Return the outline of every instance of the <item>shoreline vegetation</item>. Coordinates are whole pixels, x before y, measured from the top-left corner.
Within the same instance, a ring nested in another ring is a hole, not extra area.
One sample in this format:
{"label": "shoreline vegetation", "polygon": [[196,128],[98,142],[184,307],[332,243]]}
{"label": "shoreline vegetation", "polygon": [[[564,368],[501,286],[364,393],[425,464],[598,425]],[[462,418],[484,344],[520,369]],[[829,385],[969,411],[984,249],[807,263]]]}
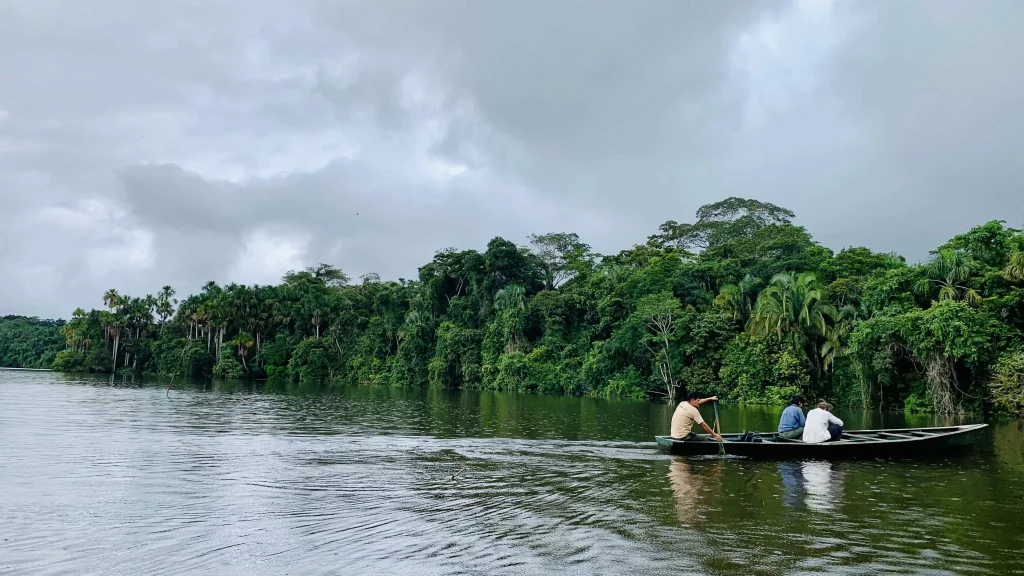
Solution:
{"label": "shoreline vegetation", "polygon": [[206,283],[199,292],[179,300],[169,285],[154,296],[134,297],[108,289],[101,309],[75,310],[69,322],[10,316],[0,319],[0,366],[44,368],[70,372],[157,374],[238,379],[285,378],[304,383],[441,387],[677,400],[688,388],[736,402],[784,404],[790,394],[826,397],[847,408],[888,409],[949,414],[984,411],[1024,416],[1024,234],[998,220],[979,225],[936,248],[926,262],[909,266],[902,256],[852,246],[835,253],[815,242],[790,210],[757,200],[731,198],[699,208],[694,223],[665,222],[646,242],[612,255],[598,255],[574,233],[532,235],[526,248],[497,237],[483,251],[443,249],[412,280],[384,281],[371,273],[354,282],[340,269],[326,263],[285,274],[280,284],[269,286]]}

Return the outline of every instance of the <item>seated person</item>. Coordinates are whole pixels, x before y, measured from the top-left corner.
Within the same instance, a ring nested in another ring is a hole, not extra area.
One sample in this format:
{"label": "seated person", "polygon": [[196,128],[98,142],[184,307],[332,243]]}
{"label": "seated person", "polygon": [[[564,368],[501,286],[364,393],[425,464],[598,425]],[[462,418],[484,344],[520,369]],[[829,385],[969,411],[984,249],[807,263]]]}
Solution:
{"label": "seated person", "polygon": [[[701,399],[699,394],[692,392],[687,395],[687,400],[680,403],[674,412],[671,423],[671,435],[674,439],[683,440],[705,440],[712,437],[719,442],[723,441],[721,435],[714,432],[705,422],[698,409],[701,404],[708,401],[717,401],[717,396]],[[693,423],[700,425],[707,434],[703,435],[692,432]]]}
{"label": "seated person", "polygon": [[778,427],[778,437],[797,440],[802,438],[806,419],[802,411],[803,399],[800,395],[794,395],[791,399],[789,406],[783,412]]}
{"label": "seated person", "polygon": [[808,443],[818,443],[839,440],[841,436],[843,423],[840,419],[831,414],[829,404],[823,401],[818,404],[816,408],[807,413],[805,425],[802,440]]}

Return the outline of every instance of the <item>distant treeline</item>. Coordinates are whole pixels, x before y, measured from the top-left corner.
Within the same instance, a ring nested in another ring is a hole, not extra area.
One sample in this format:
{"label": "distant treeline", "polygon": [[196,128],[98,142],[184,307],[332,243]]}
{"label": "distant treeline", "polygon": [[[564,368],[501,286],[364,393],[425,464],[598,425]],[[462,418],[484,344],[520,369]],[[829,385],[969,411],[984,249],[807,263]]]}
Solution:
{"label": "distant treeline", "polygon": [[65,348],[65,339],[59,330],[65,324],[63,320],[41,320],[36,317],[10,316],[0,317],[0,367],[31,368],[50,368],[58,353]]}
{"label": "distant treeline", "polygon": [[[534,234],[526,247],[496,237],[483,251],[443,249],[412,280],[384,281],[371,274],[352,284],[342,270],[325,264],[286,274],[278,286],[208,285],[179,302],[170,286],[155,296],[132,297],[109,290],[100,310],[77,310],[61,331],[66,343],[52,367],[66,371],[155,373],[228,378],[285,378],[312,383],[490,389],[584,395],[675,398],[692,389],[740,402],[779,402],[794,392],[827,397],[847,406],[950,413],[991,409],[1020,413],[1024,407],[1024,235],[1000,221],[989,222],[950,239],[923,264],[908,265],[902,256],[849,247],[836,254],[816,242],[787,209],[754,200],[732,198],[700,208],[694,223],[667,222],[644,243],[615,254],[597,255],[575,233]],[[16,346],[21,365],[45,365],[52,356],[52,335],[58,324],[39,323],[40,336],[33,340],[5,333],[0,346]]]}

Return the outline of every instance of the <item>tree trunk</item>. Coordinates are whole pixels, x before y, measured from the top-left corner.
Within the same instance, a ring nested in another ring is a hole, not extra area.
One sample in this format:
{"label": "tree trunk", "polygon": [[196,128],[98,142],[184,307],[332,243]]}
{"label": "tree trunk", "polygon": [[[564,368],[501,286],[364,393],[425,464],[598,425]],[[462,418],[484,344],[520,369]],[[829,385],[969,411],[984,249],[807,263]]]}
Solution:
{"label": "tree trunk", "polygon": [[669,379],[668,386],[669,398],[670,402],[674,404],[675,398],[675,384],[671,369],[671,362],[669,344],[667,336],[664,339],[666,363],[668,378]]}
{"label": "tree trunk", "polygon": [[939,414],[948,415],[956,413],[959,409],[954,398],[953,391],[957,384],[954,362],[946,355],[933,351],[929,356],[926,368],[926,377],[935,412]]}
{"label": "tree trunk", "polygon": [[119,330],[118,333],[115,333],[113,345],[113,355],[112,372],[116,374],[116,365],[118,352],[119,336]]}

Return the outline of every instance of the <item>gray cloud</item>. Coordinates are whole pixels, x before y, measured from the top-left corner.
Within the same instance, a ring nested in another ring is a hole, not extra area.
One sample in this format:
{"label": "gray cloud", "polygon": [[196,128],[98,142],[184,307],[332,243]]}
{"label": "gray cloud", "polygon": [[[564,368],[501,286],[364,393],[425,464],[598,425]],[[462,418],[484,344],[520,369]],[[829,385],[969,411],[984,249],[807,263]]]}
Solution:
{"label": "gray cloud", "polygon": [[1021,127],[1022,77],[1012,59],[1021,49],[1013,28],[1023,10],[1013,3],[972,6],[945,1],[872,3],[486,2],[443,0],[432,2],[315,1],[171,2],[17,0],[0,4],[0,211],[0,312],[66,316],[73,307],[95,305],[105,287],[145,294],[167,283],[189,293],[208,280],[270,283],[288,268],[329,260],[354,275],[375,271],[386,278],[411,277],[438,247],[480,247],[496,234],[521,242],[531,232],[575,230],[600,250],[613,251],[642,240],[666,219],[687,220],[699,205],[731,195],[758,197],[792,208],[817,237],[833,248],[858,243],[919,258],[945,238],[992,217],[1024,222],[1024,206],[1013,193],[1024,177],[1012,156]]}

